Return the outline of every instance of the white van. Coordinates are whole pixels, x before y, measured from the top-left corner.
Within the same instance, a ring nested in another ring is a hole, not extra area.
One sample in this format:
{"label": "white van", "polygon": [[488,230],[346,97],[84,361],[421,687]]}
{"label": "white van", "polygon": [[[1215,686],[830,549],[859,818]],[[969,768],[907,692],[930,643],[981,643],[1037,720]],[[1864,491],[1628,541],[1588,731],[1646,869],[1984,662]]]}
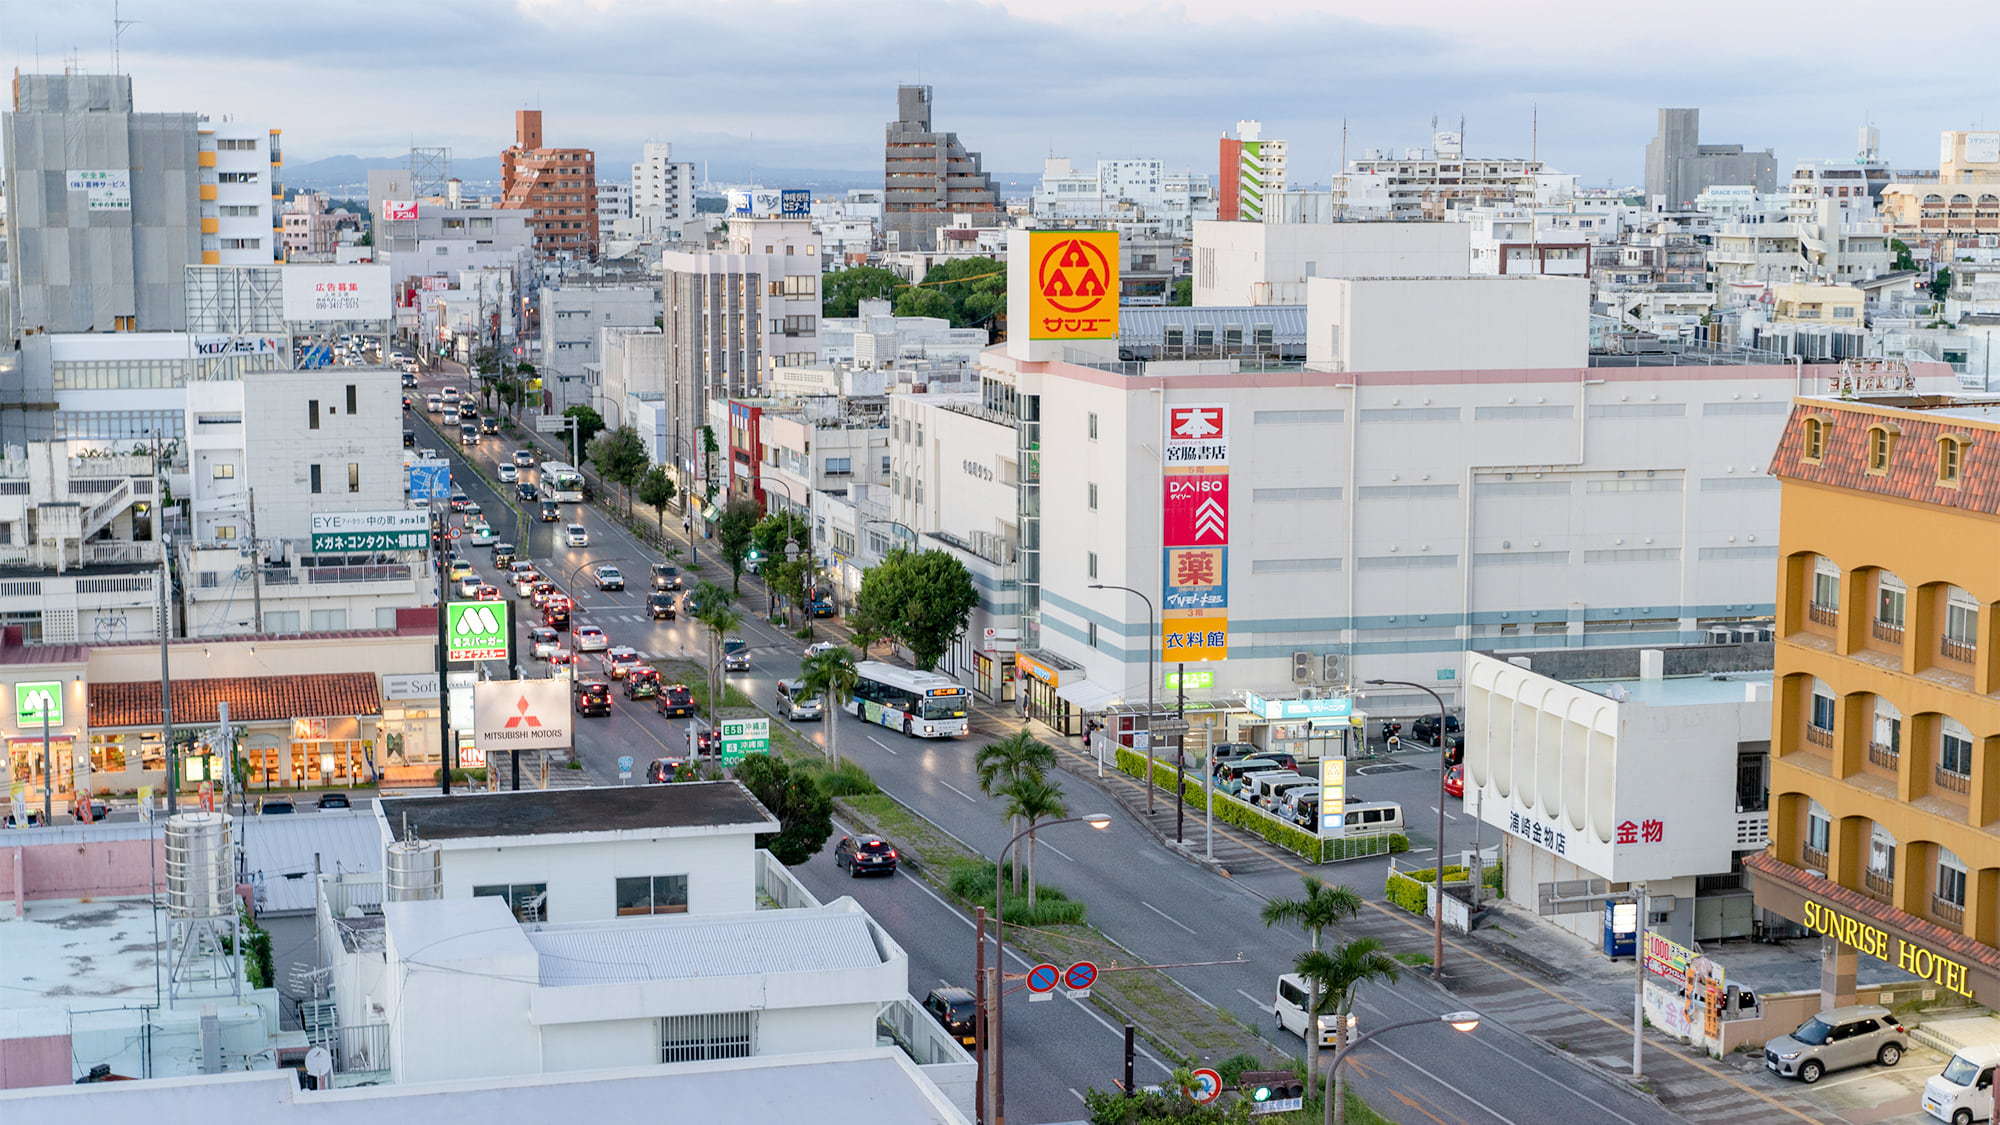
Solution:
{"label": "white van", "polygon": [[1275,815],[1284,816],[1283,809],[1290,794],[1297,792],[1309,787],[1316,789],[1318,784],[1317,777],[1299,776],[1293,779],[1281,779],[1263,787],[1265,794],[1260,801],[1261,806]]}
{"label": "white van", "polygon": [[1371,834],[1405,831],[1404,809],[1397,802],[1378,802],[1349,803],[1345,808],[1345,831],[1349,834]]}
{"label": "white van", "polygon": [[2000,1064],[2000,1045],[1966,1046],[1952,1057],[1942,1073],[1929,1079],[1924,1088],[1922,1103],[1924,1109],[1931,1117],[1958,1125],[1989,1119],[1994,1102],[1992,1088],[1996,1066]]}
{"label": "white van", "polygon": [[1257,807],[1264,807],[1270,793],[1270,785],[1281,782],[1301,779],[1301,775],[1290,769],[1275,769],[1243,775],[1241,787],[1236,794],[1239,799]]}
{"label": "white van", "polygon": [[[1310,996],[1307,985],[1303,978],[1295,974],[1282,974],[1278,980],[1274,1005],[1274,1014],[1281,1029],[1304,1038]],[[1336,1016],[1324,1013],[1318,1019],[1321,1048],[1332,1048],[1336,1046]],[[1348,1036],[1351,1041],[1357,1031],[1358,1023],[1356,1015],[1350,1011],[1348,1015]]]}

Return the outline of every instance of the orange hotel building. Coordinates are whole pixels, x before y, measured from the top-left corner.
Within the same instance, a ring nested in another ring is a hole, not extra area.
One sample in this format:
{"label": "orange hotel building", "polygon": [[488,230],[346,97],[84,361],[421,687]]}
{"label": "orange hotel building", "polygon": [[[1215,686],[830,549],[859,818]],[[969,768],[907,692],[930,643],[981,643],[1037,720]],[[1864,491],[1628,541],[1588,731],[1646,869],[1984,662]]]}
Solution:
{"label": "orange hotel building", "polygon": [[599,240],[594,151],[585,148],[544,148],[541,110],[516,110],[515,117],[516,142],[500,153],[501,207],[529,211],[527,222],[538,257],[595,258]]}
{"label": "orange hotel building", "polygon": [[2000,1007],[2000,665],[1995,626],[2000,623],[2000,402],[1894,393],[1877,397],[1798,397],[1771,466],[1782,492],[1769,849],[1746,859],[1757,904],[1822,936],[1822,993],[1827,1005],[1851,1002],[1859,953],[1875,956],[1947,993]]}

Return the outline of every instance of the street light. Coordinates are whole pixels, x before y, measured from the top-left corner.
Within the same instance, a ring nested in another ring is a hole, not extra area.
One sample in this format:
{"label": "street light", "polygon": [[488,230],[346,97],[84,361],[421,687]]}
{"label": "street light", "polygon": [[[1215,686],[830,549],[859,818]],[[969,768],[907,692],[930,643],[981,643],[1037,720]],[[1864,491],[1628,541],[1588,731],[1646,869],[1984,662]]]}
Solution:
{"label": "street light", "polygon": [[1442,1023],[1462,1033],[1470,1033],[1478,1027],[1482,1018],[1479,1013],[1467,1010],[1459,1010],[1432,1017],[1424,1017],[1394,1022],[1357,1035],[1339,1048],[1327,1070],[1324,1089],[1327,1120],[1331,1120],[1335,1109],[1335,1079],[1339,1066],[1354,1049],[1376,1036],[1388,1032],[1423,1025]]}
{"label": "street light", "polygon": [[1084,823],[1099,831],[1109,828],[1113,819],[1107,814],[1089,814],[1084,816],[1059,818],[1032,825],[1009,840],[996,857],[995,896],[996,915],[995,930],[995,956],[991,988],[983,987],[990,1016],[990,1048],[993,1060],[991,1079],[992,1114],[987,1118],[989,1125],[1004,1125],[1004,1050],[1001,983],[1004,979],[1004,902],[1003,883],[1007,853],[1017,842],[1031,833],[1067,823]]}
{"label": "street light", "polygon": [[919,537],[918,533],[908,525],[893,519],[869,519],[863,521],[863,526],[884,525],[892,525],[902,530],[908,537],[913,547]]}
{"label": "street light", "polygon": [[[1443,982],[1443,907],[1445,858],[1444,843],[1445,824],[1444,797],[1442,788],[1449,742],[1446,730],[1446,707],[1440,695],[1428,686],[1414,682],[1382,679],[1371,679],[1364,682],[1373,686],[1402,686],[1419,690],[1431,696],[1438,706],[1438,733],[1440,760],[1440,789],[1435,795],[1438,814],[1435,870],[1434,881],[1438,898],[1433,914],[1433,931],[1434,947],[1431,975],[1434,981]],[[1472,890],[1476,898],[1477,887]]]}
{"label": "street light", "polygon": [[[1148,648],[1147,695],[1147,770],[1145,785],[1148,799],[1147,810],[1149,817],[1154,811],[1154,754],[1151,728],[1154,716],[1154,684],[1156,676],[1155,653],[1156,630],[1154,605],[1150,597],[1141,591],[1127,586],[1096,583],[1088,587],[1094,589],[1114,589],[1124,591],[1140,598],[1147,608],[1148,614],[1147,644]],[[1181,821],[1183,814],[1177,814],[1177,843],[1181,841]],[[1177,766],[1184,765],[1184,751],[1177,751]],[[1177,788],[1181,782],[1177,774]]]}

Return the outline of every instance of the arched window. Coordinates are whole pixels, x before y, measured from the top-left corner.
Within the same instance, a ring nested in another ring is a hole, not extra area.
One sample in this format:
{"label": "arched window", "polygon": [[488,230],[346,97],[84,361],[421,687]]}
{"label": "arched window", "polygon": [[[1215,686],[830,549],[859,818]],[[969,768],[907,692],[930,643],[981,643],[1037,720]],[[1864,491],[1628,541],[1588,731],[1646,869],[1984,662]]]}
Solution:
{"label": "arched window", "polygon": [[1948,436],[1938,439],[1938,479],[1940,484],[1955,485],[1959,482],[1962,467],[1963,451],[1963,443],[1957,438]]}
{"label": "arched window", "polygon": [[1870,428],[1868,432],[1868,471],[1875,473],[1883,473],[1887,471],[1894,443],[1895,434],[1885,426],[1877,425]]}
{"label": "arched window", "polygon": [[1817,463],[1823,457],[1826,443],[1826,422],[1818,418],[1807,418],[1804,423],[1804,459]]}

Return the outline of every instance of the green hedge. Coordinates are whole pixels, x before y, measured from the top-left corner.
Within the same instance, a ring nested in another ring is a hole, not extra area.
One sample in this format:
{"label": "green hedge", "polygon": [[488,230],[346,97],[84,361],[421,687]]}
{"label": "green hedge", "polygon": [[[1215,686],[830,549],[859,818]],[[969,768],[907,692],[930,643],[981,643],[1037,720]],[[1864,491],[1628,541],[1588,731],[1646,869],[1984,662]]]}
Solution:
{"label": "green hedge", "polygon": [[[1005,915],[1009,923],[1028,926],[1041,926],[1083,923],[1087,911],[1083,903],[1070,900],[1059,888],[1038,883],[1035,905],[1031,908],[1026,895],[1009,893],[1005,897]],[[991,907],[994,902],[995,866],[991,861],[958,861],[951,866],[946,886],[954,896],[971,904]],[[1011,883],[1012,861],[1007,864],[1007,874]]]}
{"label": "green hedge", "polygon": [[[1385,896],[1389,902],[1413,914],[1426,915],[1428,910],[1428,885],[1436,879],[1436,868],[1400,872],[1390,872],[1385,881]],[[1445,868],[1446,882],[1465,881],[1470,874],[1465,866],[1453,865]]]}
{"label": "green hedge", "polygon": [[[1316,864],[1384,853],[1372,838],[1340,838],[1325,840],[1219,793],[1213,811],[1216,819],[1256,833],[1266,841],[1293,852]],[[1145,756],[1122,746],[1116,749],[1116,768],[1132,777],[1143,779],[1147,773]],[[1206,809],[1208,793],[1200,777],[1183,777],[1180,784],[1186,800],[1197,810]],[[1171,763],[1155,760],[1152,772],[1154,785],[1172,791],[1177,773]],[[1402,833],[1390,834],[1387,850],[1395,854],[1409,849],[1408,839]]]}

